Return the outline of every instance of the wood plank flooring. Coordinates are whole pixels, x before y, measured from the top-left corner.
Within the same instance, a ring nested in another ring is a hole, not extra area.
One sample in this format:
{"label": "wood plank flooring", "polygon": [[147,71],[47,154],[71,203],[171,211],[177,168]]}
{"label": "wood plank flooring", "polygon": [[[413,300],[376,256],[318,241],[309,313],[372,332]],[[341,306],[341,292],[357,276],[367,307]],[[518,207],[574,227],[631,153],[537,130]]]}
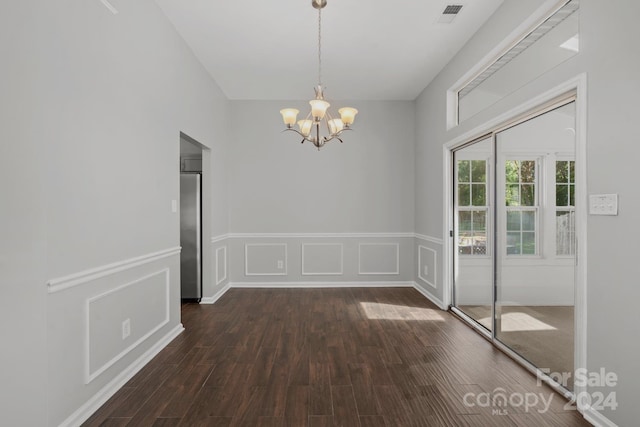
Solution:
{"label": "wood plank flooring", "polygon": [[[213,305],[186,304],[182,306],[182,321],[186,330],[148,364],[86,422],[84,426],[290,426],[301,427],[342,426],[346,427],[453,426],[589,426],[576,411],[564,409],[565,400],[546,386],[537,385],[534,377],[449,313],[442,312],[412,288],[350,288],[345,289],[231,289]],[[500,394],[511,398],[505,406],[491,405],[492,399]],[[527,408],[521,402],[526,396],[539,398],[538,404]],[[546,412],[541,397],[552,402]]]}

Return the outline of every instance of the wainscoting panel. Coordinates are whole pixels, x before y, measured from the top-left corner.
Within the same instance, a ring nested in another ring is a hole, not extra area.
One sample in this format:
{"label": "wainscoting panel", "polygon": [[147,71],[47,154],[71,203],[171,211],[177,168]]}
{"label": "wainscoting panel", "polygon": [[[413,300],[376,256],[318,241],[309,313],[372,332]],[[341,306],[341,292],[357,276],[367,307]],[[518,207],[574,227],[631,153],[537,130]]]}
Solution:
{"label": "wainscoting panel", "polygon": [[359,252],[358,275],[400,275],[400,251],[399,244],[395,243],[359,243]]}
{"label": "wainscoting panel", "polygon": [[[416,279],[415,270],[415,236],[411,233],[277,233],[250,234],[230,233],[225,242],[228,248],[229,275],[227,283],[231,286],[241,285],[246,286],[256,285],[263,286],[271,284],[275,287],[300,286],[307,287],[353,284],[355,286],[414,283]],[[282,269],[277,268],[282,260]]]}
{"label": "wainscoting panel", "polygon": [[183,329],[180,323],[180,248],[170,248],[78,272],[47,282],[47,302],[48,376],[47,381],[50,406],[50,425],[78,425],[98,403],[106,400],[115,391],[114,384],[121,384],[125,377],[130,377]]}
{"label": "wainscoting panel", "polygon": [[245,276],[287,276],[287,244],[283,243],[253,243],[251,244],[245,244]]}
{"label": "wainscoting panel", "polygon": [[418,247],[418,278],[435,289],[437,288],[437,252],[433,249],[420,245]]}
{"label": "wainscoting panel", "polygon": [[227,278],[227,246],[222,246],[217,248],[216,247],[215,256],[216,280],[216,285],[219,285],[224,282]]}
{"label": "wainscoting panel", "polygon": [[343,259],[344,247],[342,243],[303,243],[301,246],[302,268],[302,275],[343,275]]}
{"label": "wainscoting panel", "polygon": [[90,382],[107,369],[121,359],[134,348],[154,333],[169,323],[170,278],[168,269],[163,269],[88,299],[86,305],[86,324],[87,337],[86,358],[87,362],[86,383]]}

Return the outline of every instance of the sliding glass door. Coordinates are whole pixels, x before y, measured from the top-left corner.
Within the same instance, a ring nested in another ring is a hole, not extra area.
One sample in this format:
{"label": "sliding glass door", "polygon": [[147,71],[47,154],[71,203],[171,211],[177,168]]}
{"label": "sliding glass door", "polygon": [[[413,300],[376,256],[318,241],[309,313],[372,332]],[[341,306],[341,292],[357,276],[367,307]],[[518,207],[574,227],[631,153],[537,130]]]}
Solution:
{"label": "sliding glass door", "polygon": [[567,381],[559,385],[569,390],[573,390],[574,346],[575,256],[576,252],[575,213],[575,101],[568,100],[494,132],[480,140],[471,142],[454,152],[454,235],[455,239],[453,309],[486,333],[498,344],[513,352],[526,363],[545,372],[570,374]]}

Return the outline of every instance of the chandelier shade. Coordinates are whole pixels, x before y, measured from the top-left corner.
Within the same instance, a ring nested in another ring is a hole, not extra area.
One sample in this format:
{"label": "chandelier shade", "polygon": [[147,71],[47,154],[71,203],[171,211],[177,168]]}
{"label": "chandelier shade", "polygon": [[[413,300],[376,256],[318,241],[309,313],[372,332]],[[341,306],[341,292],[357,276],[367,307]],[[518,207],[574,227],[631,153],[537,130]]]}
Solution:
{"label": "chandelier shade", "polygon": [[[314,88],[316,97],[309,101],[311,110],[304,120],[296,120],[300,110],[292,108],[287,108],[280,110],[284,123],[286,127],[284,131],[292,131],[303,137],[301,142],[310,141],[318,150],[330,141],[337,138],[342,144],[341,134],[347,130],[351,130],[350,126],[353,124],[358,110],[351,107],[344,107],[339,109],[340,118],[334,118],[329,111],[330,103],[324,99],[324,90],[322,82],[322,70],[321,39],[322,18],[321,11],[327,5],[327,0],[312,0],[312,6],[318,10],[318,85]],[[297,122],[298,130],[294,127]]]}

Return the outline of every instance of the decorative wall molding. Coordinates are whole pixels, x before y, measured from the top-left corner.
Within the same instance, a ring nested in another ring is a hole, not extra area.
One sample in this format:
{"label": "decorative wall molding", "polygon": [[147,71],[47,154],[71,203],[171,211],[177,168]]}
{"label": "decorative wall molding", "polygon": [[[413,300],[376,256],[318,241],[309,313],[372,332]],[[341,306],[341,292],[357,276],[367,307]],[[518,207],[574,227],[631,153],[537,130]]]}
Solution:
{"label": "decorative wall molding", "polygon": [[211,237],[211,243],[214,244],[218,242],[223,241],[229,238],[231,236],[228,234],[222,234],[224,235],[215,236]]}
{"label": "decorative wall molding", "polygon": [[[418,248],[418,278],[432,287],[432,288],[437,289],[437,252],[433,249],[425,246],[419,245]],[[422,276],[423,265],[422,260],[422,255],[421,251],[422,249],[433,252],[433,278],[434,284],[426,278]]]}
{"label": "decorative wall molding", "polygon": [[48,293],[55,293],[96,280],[103,277],[107,276],[129,269],[156,261],[165,258],[179,254],[182,247],[175,247],[160,251],[120,261],[95,268],[86,270],[59,278],[53,279],[47,282]]}
{"label": "decorative wall molding", "polygon": [[386,233],[381,233],[233,233],[227,234],[228,238],[239,239],[255,239],[276,238],[280,239],[305,238],[411,238],[415,237],[415,233],[411,232],[390,233]]}
{"label": "decorative wall molding", "polygon": [[[358,249],[358,275],[400,275],[400,252],[398,243],[360,243]],[[396,267],[394,271],[362,271],[362,248],[367,246],[395,246],[396,250],[395,254],[396,256]]]}
{"label": "decorative wall molding", "polygon": [[84,422],[92,415],[131,379],[136,374],[176,337],[185,330],[183,325],[179,324],[169,332],[142,355],[94,395],[86,402],[58,426],[61,427],[73,427],[81,425]]}
{"label": "decorative wall molding", "polygon": [[213,297],[203,297],[200,302],[200,304],[213,304],[223,296],[223,295],[232,287],[228,284],[221,289],[216,293],[215,293]]}
{"label": "decorative wall molding", "polygon": [[[301,246],[301,275],[319,276],[334,275],[343,275],[344,265],[344,245],[341,243],[303,243]],[[340,248],[340,264],[339,271],[331,272],[319,272],[307,271],[305,268],[305,246],[335,246]]]}
{"label": "decorative wall molding", "polygon": [[[250,244],[245,244],[245,255],[244,259],[245,269],[245,276],[286,276],[288,268],[288,258],[287,243],[252,243]],[[284,247],[283,272],[249,272],[249,248],[254,247],[267,247],[271,246],[275,247],[280,246]]]}
{"label": "decorative wall molding", "polygon": [[[227,246],[225,245],[217,248],[215,252],[216,277],[216,285],[223,283],[227,278]],[[224,271],[224,276],[220,277],[221,263]],[[220,258],[219,253],[221,250],[223,253],[223,259],[220,263]]]}
{"label": "decorative wall molding", "polygon": [[229,282],[229,288],[272,288],[276,289],[281,288],[340,288],[345,287],[362,288],[373,287],[371,288],[398,287],[414,287],[416,282],[410,281],[399,281],[395,282],[385,281],[350,282],[340,281],[319,281],[315,282],[311,281],[307,281],[303,282],[283,282],[279,283],[269,282]]}
{"label": "decorative wall molding", "polygon": [[443,245],[443,239],[425,235],[415,233],[415,238],[426,241],[436,244],[441,245]]}
{"label": "decorative wall molding", "polygon": [[[85,303],[85,331],[86,335],[85,340],[85,384],[88,384],[121,359],[147,339],[170,322],[170,272],[168,268],[165,269],[146,275],[130,282],[93,297],[87,299]],[[90,364],[91,356],[91,343],[90,324],[91,304],[107,296],[149,279],[158,275],[164,275],[165,279],[165,296],[166,300],[165,307],[165,316],[163,320],[133,343],[100,367],[92,372]]]}

